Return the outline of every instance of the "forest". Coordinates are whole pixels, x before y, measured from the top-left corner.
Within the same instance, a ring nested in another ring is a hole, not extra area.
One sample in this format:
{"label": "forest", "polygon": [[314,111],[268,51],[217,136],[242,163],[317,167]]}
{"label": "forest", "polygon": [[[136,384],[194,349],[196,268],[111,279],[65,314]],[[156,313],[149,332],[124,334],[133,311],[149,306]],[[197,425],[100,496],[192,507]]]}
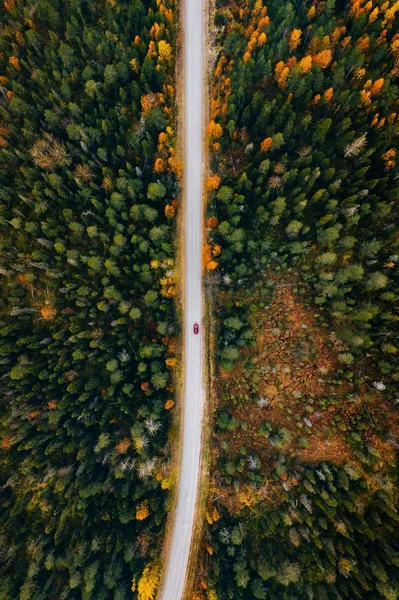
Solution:
{"label": "forest", "polygon": [[392,0],[324,0],[284,2],[277,0],[217,0],[211,22],[212,69],[208,135],[210,162],[207,211],[208,245],[204,254],[207,292],[213,315],[210,339],[217,356],[212,385],[211,482],[193,600],[334,600],[398,600],[399,576],[397,449],[399,445],[398,406],[398,160],[399,3]]}
{"label": "forest", "polygon": [[176,9],[172,0],[38,0],[34,2],[8,0],[0,4],[0,289],[0,443],[0,597],[4,600],[152,599],[159,579],[159,557],[168,505],[169,424],[174,403],[173,374],[178,323],[175,304],[176,286],[174,228],[181,165],[176,151],[174,74]]}

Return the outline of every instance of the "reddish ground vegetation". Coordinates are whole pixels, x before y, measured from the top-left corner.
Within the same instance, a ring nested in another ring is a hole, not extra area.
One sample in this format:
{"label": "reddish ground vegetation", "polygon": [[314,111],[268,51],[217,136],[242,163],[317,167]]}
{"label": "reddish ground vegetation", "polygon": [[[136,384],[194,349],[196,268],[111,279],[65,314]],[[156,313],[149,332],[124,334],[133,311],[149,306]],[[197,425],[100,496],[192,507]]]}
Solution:
{"label": "reddish ground vegetation", "polygon": [[[347,438],[358,418],[364,419],[364,413],[369,415],[370,431],[366,426],[361,437],[380,452],[382,462],[393,459],[394,449],[390,444],[383,442],[371,427],[377,421],[382,422],[388,413],[381,410],[382,396],[365,385],[355,392],[354,385],[348,381],[337,384],[335,377],[338,367],[337,354],[346,349],[332,332],[318,323],[314,309],[307,305],[293,291],[295,284],[276,281],[276,286],[270,306],[252,313],[251,322],[253,330],[258,332],[255,345],[245,350],[239,364],[229,373],[221,372],[218,379],[217,392],[219,398],[231,398],[229,403],[222,402],[229,415],[242,424],[232,431],[216,433],[215,465],[220,454],[221,444],[228,442],[228,455],[236,458],[244,447],[248,455],[255,453],[259,456],[266,479],[264,486],[256,491],[243,481],[238,490],[225,485],[223,475],[216,469],[214,481],[214,497],[220,496],[220,501],[231,512],[237,512],[267,498],[268,504],[278,500],[283,482],[291,487],[296,481],[286,473],[270,476],[276,465],[270,457],[275,451],[269,439],[262,433],[262,425],[267,421],[273,431],[284,431],[288,439],[277,451],[288,459],[293,458],[299,462],[316,464],[326,461],[339,465],[355,461]],[[243,476],[249,471],[245,466]]]}

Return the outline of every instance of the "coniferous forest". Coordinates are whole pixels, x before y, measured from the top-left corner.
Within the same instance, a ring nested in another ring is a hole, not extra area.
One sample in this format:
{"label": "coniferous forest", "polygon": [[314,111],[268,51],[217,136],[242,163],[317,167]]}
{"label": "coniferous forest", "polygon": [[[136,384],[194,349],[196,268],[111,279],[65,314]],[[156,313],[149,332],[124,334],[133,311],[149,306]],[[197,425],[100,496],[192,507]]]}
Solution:
{"label": "coniferous forest", "polygon": [[398,157],[399,4],[392,1],[335,0],[299,2],[217,0],[211,21],[214,50],[208,135],[210,156],[207,217],[208,243],[205,254],[206,284],[215,317],[211,339],[217,358],[213,381],[213,432],[211,436],[212,469],[202,550],[198,566],[196,600],[254,599],[267,600],[397,600],[399,591],[398,502],[397,492],[398,404]]}
{"label": "coniferous forest", "polygon": [[1,298],[0,303],[1,423],[0,597],[4,600],[90,599],[151,598],[159,577],[159,556],[165,522],[168,454],[167,434],[173,400],[173,340],[177,333],[174,302],[175,286],[173,225],[176,208],[177,183],[181,168],[175,150],[174,112],[175,12],[171,1],[111,0],[40,0],[33,2],[8,0],[0,5],[0,148]]}
{"label": "coniferous forest", "polygon": [[[394,0],[215,0],[209,4],[209,122],[207,130],[206,243],[203,252],[210,376],[209,404],[210,434],[206,511],[192,600],[399,600],[398,477],[399,420],[398,265],[399,3]],[[182,168],[177,149],[176,56],[179,5],[171,0],[7,0],[0,5],[0,600],[154,600],[163,569],[161,554],[175,476],[170,459],[175,437],[172,425],[179,374],[180,324],[176,218]]]}

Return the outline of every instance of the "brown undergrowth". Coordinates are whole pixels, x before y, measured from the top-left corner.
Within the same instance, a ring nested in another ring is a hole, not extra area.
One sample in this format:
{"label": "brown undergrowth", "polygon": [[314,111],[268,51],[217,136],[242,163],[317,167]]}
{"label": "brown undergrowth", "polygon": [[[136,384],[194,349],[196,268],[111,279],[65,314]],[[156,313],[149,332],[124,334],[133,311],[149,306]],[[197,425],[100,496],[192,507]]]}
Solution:
{"label": "brown undergrowth", "polygon": [[[230,373],[221,371],[217,386],[219,416],[223,411],[238,424],[232,430],[224,431],[217,427],[214,440],[213,461],[215,468],[211,496],[233,513],[260,502],[278,503],[283,489],[297,485],[294,464],[318,464],[324,461],[339,465],[358,462],[354,453],[353,430],[362,421],[361,439],[376,448],[381,456],[380,467],[376,463],[375,472],[393,459],[395,449],[380,438],[376,430],[384,427],[385,414],[382,395],[365,382],[355,385],[352,380],[344,378],[336,356],[346,348],[326,326],[319,323],[316,312],[295,290],[296,282],[275,278],[273,296],[269,305],[252,313],[249,323],[256,334],[255,344],[242,352],[239,364]],[[250,472],[248,461],[250,456],[257,456],[263,481],[254,485],[247,477]],[[234,476],[226,479],[225,470],[219,466],[235,456],[240,462]]]}

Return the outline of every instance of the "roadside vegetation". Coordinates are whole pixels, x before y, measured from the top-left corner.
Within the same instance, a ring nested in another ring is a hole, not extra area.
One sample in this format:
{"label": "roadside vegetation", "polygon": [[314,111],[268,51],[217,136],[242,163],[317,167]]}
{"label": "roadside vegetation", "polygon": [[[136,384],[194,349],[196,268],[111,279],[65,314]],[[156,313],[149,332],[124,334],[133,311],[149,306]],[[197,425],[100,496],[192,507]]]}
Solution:
{"label": "roadside vegetation", "polygon": [[208,131],[212,172],[208,180],[208,244],[204,252],[207,291],[213,305],[217,360],[212,399],[214,425],[211,488],[194,600],[256,599],[307,600],[397,600],[399,587],[398,516],[397,507],[398,387],[398,173],[396,150],[398,134],[399,6],[393,2],[334,1],[298,3],[259,0],[234,3],[219,0],[214,17],[215,57],[211,88],[211,113]]}
{"label": "roadside vegetation", "polygon": [[175,151],[174,113],[175,9],[172,0],[134,1],[39,0],[33,3],[8,0],[0,5],[0,274],[1,297],[0,302],[0,441],[0,597],[5,600],[153,599],[159,576],[159,553],[163,538],[167,504],[170,411],[174,405],[172,380],[178,331],[175,310],[174,223],[181,166]]}

